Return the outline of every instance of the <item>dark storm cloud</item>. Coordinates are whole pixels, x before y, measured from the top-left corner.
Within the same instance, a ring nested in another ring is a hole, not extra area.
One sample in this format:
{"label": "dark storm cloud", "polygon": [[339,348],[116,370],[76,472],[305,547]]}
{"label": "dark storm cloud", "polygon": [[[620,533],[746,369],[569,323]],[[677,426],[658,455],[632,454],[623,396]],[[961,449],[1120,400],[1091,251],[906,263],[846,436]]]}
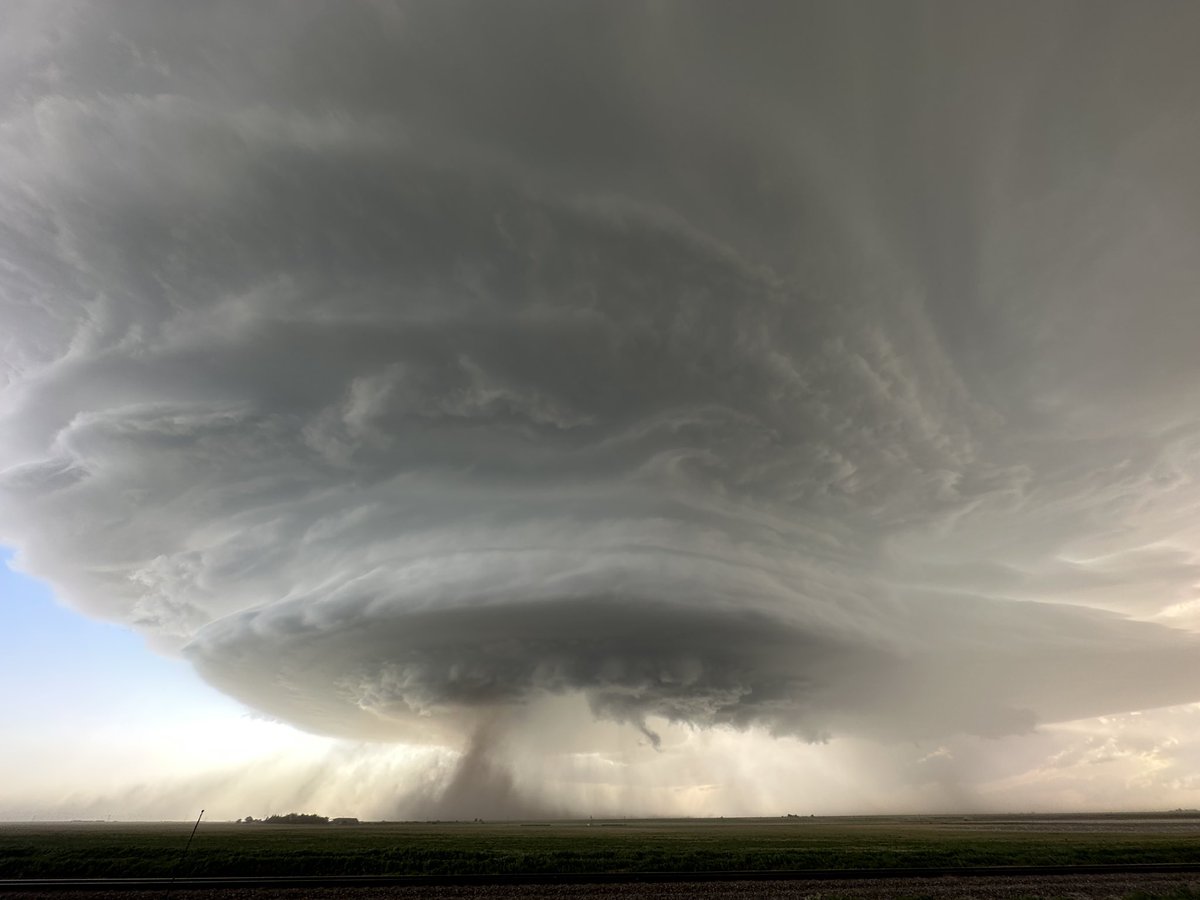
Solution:
{"label": "dark storm cloud", "polygon": [[[1102,614],[1021,605],[1002,614],[966,597],[879,616],[852,629],[815,625],[813,613],[755,611],[779,598],[746,598],[724,594],[721,599],[742,601],[735,607],[708,609],[702,601],[664,603],[661,596],[675,588],[654,583],[644,596],[574,598],[564,585],[545,601],[516,602],[510,592],[478,604],[395,614],[418,604],[408,598],[389,599],[385,610],[326,600],[333,608],[323,616],[309,600],[228,618],[203,631],[192,650],[202,672],[221,688],[313,730],[334,734],[419,737],[429,729],[423,717],[461,731],[479,714],[551,694],[583,692],[595,714],[639,725],[655,744],[659,738],[645,723],[649,716],[703,726],[763,726],[772,732],[821,741],[832,730],[890,738],[924,738],[954,731],[993,736],[1030,729],[1040,719],[1076,718],[1122,708],[1168,705],[1192,699],[1194,690],[1179,675],[1196,673],[1196,642],[1153,625],[1134,626]],[[697,595],[722,593],[695,585]],[[863,635],[878,628],[874,642]]]}
{"label": "dark storm cloud", "polygon": [[842,732],[894,737],[1023,731],[1036,722],[1197,700],[1195,471],[1200,439],[1196,231],[1195,13],[1183,7],[794,4],[767,6],[401,4],[165,7],[133,4],[13,6],[2,133],[3,535],[80,609],[134,625],[164,648],[181,648],[208,680],[252,705],[317,731],[374,736],[470,735],[489,711],[580,692],[596,714],[652,730],[653,718],[820,738]]}

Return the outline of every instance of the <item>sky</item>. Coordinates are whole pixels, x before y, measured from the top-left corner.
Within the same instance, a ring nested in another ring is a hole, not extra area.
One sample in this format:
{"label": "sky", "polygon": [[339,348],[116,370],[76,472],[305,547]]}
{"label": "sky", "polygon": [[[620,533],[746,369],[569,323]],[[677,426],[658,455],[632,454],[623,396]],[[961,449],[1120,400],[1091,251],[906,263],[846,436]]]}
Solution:
{"label": "sky", "polygon": [[375,818],[822,814],[1200,808],[1200,175],[1200,7],[1183,3],[1048,2],[514,3],[153,3],[37,1],[0,8],[0,759],[0,818],[225,819],[295,810]]}

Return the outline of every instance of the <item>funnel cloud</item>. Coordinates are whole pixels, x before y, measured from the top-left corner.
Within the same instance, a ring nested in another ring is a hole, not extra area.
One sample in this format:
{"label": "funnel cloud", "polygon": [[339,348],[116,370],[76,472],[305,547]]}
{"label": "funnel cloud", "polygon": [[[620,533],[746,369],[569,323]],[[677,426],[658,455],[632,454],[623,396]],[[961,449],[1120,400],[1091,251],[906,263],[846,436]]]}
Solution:
{"label": "funnel cloud", "polygon": [[327,3],[163,5],[21,3],[4,10],[0,148],[0,536],[74,608],[137,629],[160,652],[182,654],[207,681],[258,711],[322,735],[468,748],[444,801],[487,781],[501,809],[527,809],[485,748],[507,719],[568,696],[658,745],[664,726],[748,730],[815,743],[846,737],[887,743],[1028,734],[1043,724],[1200,702],[1200,485],[1200,285],[1196,9],[1185,4],[920,2],[755,4]]}

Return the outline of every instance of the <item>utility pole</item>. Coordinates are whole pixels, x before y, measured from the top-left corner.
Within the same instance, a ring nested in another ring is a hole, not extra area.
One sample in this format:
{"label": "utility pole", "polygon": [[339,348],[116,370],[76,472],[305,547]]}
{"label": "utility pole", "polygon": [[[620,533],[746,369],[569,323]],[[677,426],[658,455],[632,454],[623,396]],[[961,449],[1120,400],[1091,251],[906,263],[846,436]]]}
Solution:
{"label": "utility pole", "polygon": [[168,898],[181,866],[186,856],[199,824],[205,810],[202,808],[179,860],[176,865],[164,895],[164,900]]}

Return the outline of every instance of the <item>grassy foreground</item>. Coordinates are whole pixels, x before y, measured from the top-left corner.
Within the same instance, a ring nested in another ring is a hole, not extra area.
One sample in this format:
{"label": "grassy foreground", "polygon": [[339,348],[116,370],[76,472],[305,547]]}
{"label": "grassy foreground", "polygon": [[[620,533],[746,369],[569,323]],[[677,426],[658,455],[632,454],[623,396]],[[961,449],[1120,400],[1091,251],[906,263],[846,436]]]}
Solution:
{"label": "grassy foreground", "polygon": [[[1038,816],[808,819],[631,820],[626,822],[364,824],[355,826],[202,823],[179,875],[451,874],[521,872],[596,872],[1063,864],[1200,862],[1200,817],[1168,814],[1157,816],[1042,817]],[[0,877],[127,877],[172,875],[192,824],[95,824],[0,824]]]}

